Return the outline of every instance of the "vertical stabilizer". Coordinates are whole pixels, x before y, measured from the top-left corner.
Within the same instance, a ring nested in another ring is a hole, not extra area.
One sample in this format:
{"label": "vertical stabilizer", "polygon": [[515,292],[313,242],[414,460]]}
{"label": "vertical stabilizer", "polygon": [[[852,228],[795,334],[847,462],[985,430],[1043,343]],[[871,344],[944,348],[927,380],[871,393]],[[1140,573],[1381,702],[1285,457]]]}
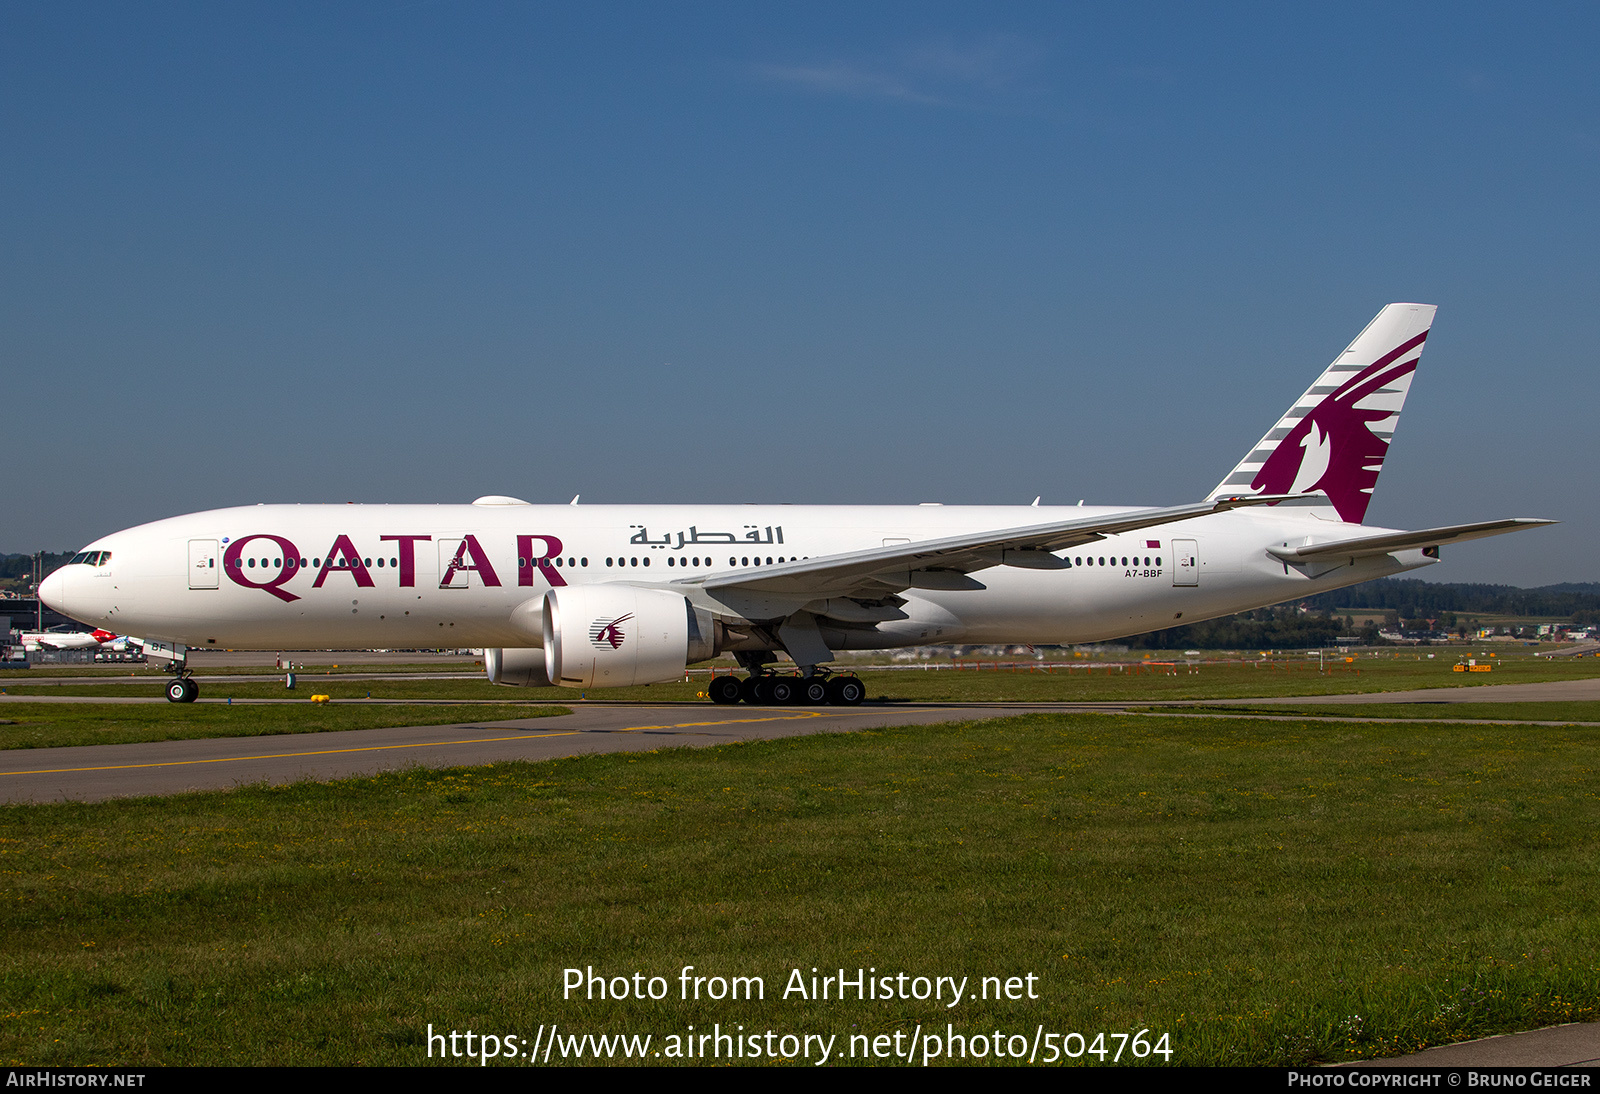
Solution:
{"label": "vertical stabilizer", "polygon": [[1364,517],[1436,310],[1433,305],[1397,303],[1386,306],[1209,496],[1213,498],[1249,494],[1322,494],[1326,500],[1309,498],[1314,514],[1359,525]]}

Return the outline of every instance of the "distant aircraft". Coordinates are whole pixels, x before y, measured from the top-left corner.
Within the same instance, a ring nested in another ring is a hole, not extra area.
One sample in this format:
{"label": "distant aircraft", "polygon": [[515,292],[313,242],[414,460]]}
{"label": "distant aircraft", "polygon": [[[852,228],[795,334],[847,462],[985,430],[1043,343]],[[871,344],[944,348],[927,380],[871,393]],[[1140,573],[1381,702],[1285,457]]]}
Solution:
{"label": "distant aircraft", "polygon": [[[1363,520],[1436,308],[1404,303],[1386,306],[1202,502],[1162,508],[998,506],[535,505],[499,495],[456,506],[260,505],[161,520],[100,539],[42,583],[39,596],[54,609],[75,619],[144,633],[146,654],[169,662],[172,701],[192,701],[198,690],[186,668],[186,649],[484,647],[488,679],[503,684],[605,688],[681,679],[686,666],[730,651],[749,676],[716,676],[708,688],[716,702],[861,702],[861,680],[829,668],[837,651],[957,643],[1065,644],[1101,641],[1222,616],[1430,565],[1445,545],[1554,522],[1513,518],[1414,531],[1365,528]],[[773,670],[780,651],[794,661],[795,675]]]}
{"label": "distant aircraft", "polygon": [[52,631],[23,633],[20,637],[25,650],[29,652],[100,648],[123,649],[129,641],[138,642],[102,629],[97,629],[91,632],[76,632]]}

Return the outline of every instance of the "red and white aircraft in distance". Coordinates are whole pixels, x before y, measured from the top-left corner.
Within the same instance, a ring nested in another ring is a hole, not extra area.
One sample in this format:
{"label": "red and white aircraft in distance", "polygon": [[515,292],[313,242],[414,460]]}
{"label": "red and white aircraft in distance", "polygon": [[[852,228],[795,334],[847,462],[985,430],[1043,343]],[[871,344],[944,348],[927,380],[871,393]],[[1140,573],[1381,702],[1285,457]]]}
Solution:
{"label": "red and white aircraft in distance", "polygon": [[116,650],[126,649],[129,643],[139,644],[139,640],[126,636],[121,636],[102,629],[97,629],[90,632],[48,631],[22,633],[19,638],[26,652],[108,648]]}
{"label": "red and white aircraft in distance", "polygon": [[[1178,506],[962,506],[546,505],[489,495],[469,505],[256,505],[170,518],[103,537],[41,583],[40,596],[55,610],[84,622],[143,633],[147,656],[166,659],[175,675],[168,698],[191,702],[199,691],[185,669],[187,648],[277,649],[485,647],[488,679],[505,684],[601,689],[680,679],[687,665],[731,651],[749,677],[717,676],[708,690],[716,701],[855,703],[865,696],[860,679],[828,668],[837,651],[958,643],[1068,644],[1101,641],[1236,613],[1434,564],[1443,545],[1554,522],[1512,518],[1414,531],[1371,528],[1362,523],[1436,308],[1400,302],[1385,307],[1203,501]],[[794,661],[794,674],[772,671],[780,651]]]}

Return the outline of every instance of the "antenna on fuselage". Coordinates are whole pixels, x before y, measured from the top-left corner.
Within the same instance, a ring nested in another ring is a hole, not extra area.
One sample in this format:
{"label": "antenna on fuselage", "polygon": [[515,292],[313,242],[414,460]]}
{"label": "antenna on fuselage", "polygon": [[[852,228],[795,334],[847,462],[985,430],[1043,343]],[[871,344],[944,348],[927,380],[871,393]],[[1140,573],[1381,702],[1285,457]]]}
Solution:
{"label": "antenna on fuselage", "polygon": [[578,505],[580,495],[575,493],[574,497],[569,504],[574,506]]}

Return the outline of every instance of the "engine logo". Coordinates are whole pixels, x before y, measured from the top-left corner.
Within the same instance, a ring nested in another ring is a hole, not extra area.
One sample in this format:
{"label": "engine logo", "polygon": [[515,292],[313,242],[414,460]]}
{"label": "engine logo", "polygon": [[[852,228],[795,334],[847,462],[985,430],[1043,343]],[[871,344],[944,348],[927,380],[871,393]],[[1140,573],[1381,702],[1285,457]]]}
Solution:
{"label": "engine logo", "polygon": [[592,625],[589,632],[591,643],[598,649],[618,649],[624,643],[625,635],[620,625],[634,617],[632,612],[613,620],[597,619]]}

